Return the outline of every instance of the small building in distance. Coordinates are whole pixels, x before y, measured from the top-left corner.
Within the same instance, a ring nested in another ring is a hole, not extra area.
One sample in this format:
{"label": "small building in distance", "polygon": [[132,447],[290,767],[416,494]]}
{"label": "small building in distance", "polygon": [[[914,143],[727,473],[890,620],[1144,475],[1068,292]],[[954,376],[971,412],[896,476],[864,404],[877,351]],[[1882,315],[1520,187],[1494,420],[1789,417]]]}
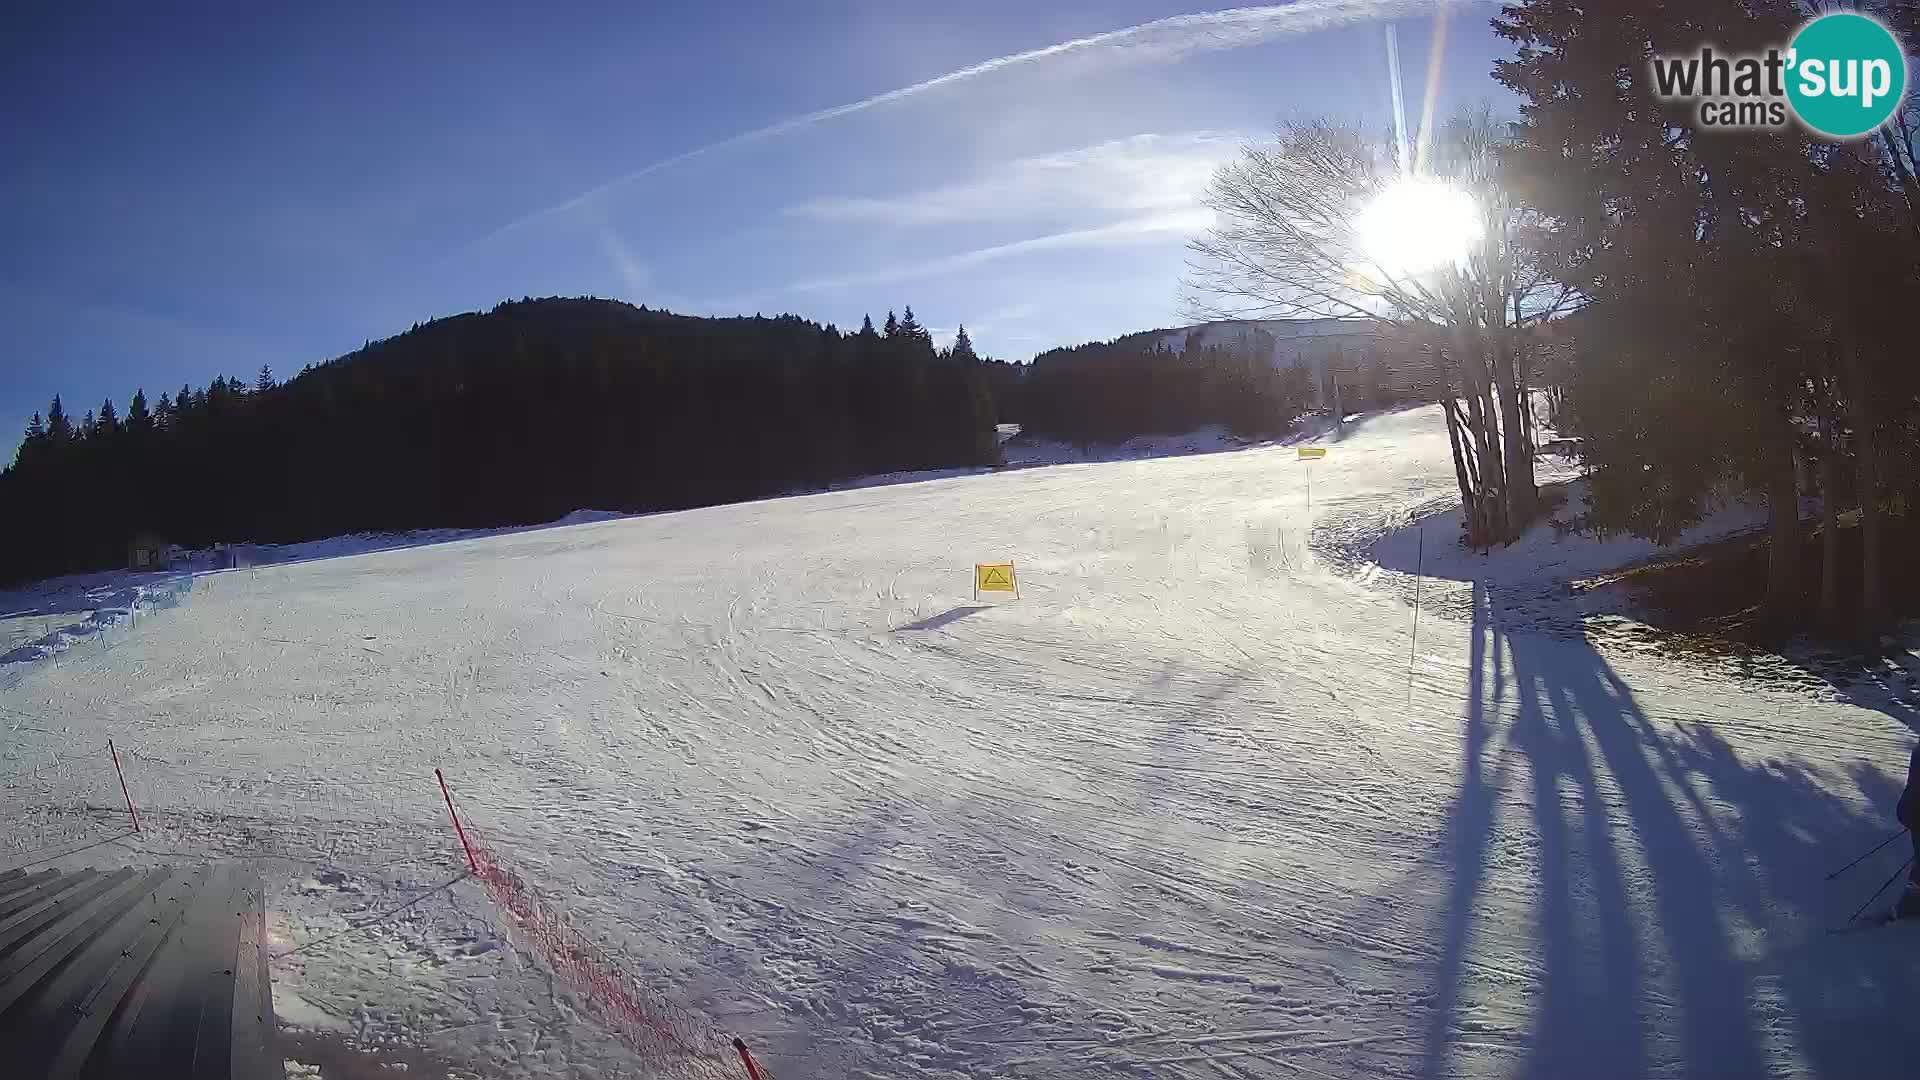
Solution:
{"label": "small building in distance", "polygon": [[148,530],[142,530],[133,534],[128,543],[127,565],[130,570],[156,570],[167,566],[169,546],[158,534]]}

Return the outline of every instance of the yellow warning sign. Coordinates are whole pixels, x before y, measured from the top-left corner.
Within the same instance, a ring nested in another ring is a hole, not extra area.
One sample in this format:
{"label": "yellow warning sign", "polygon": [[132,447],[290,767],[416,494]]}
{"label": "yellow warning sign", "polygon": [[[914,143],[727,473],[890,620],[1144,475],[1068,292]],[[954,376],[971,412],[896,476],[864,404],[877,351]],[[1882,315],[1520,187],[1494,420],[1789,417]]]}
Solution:
{"label": "yellow warning sign", "polygon": [[975,593],[994,591],[1017,593],[1017,587],[1013,563],[1005,564],[976,564],[975,571],[976,580]]}
{"label": "yellow warning sign", "polygon": [[1325,447],[1300,447],[1298,450],[1298,458],[1305,460],[1315,460],[1325,458],[1327,451]]}

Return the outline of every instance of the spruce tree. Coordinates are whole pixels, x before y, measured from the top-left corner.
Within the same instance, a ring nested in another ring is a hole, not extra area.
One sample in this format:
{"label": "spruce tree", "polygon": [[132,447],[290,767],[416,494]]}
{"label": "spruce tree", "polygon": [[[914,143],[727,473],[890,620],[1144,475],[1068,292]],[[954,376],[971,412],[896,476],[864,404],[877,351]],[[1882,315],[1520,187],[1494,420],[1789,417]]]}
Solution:
{"label": "spruce tree", "polygon": [[131,399],[124,426],[129,432],[143,435],[152,430],[153,422],[144,393],[144,388],[139,388]]}
{"label": "spruce tree", "polygon": [[[16,469],[22,468],[34,462],[47,445],[47,436],[41,414],[36,411],[31,418],[16,454]],[[0,470],[1,476],[13,470]]]}
{"label": "spruce tree", "polygon": [[970,366],[979,363],[979,358],[976,354],[963,323],[958,328],[951,352],[953,359],[965,365]]}
{"label": "spruce tree", "polygon": [[1495,78],[1522,97],[1522,118],[1503,157],[1513,185],[1545,225],[1532,239],[1546,272],[1581,291],[1607,317],[1590,320],[1590,339],[1581,342],[1575,396],[1591,478],[1592,518],[1599,527],[1669,540],[1697,519],[1701,504],[1722,481],[1737,478],[1769,498],[1772,522],[1768,615],[1780,622],[1796,608],[1799,532],[1792,449],[1799,434],[1792,421],[1805,387],[1820,377],[1809,365],[1825,348],[1795,339],[1802,327],[1785,314],[1800,301],[1791,277],[1821,156],[1798,130],[1735,138],[1700,132],[1685,103],[1659,100],[1651,84],[1650,57],[1682,54],[1708,40],[1729,54],[1753,53],[1787,39],[1798,16],[1784,3],[1749,4],[1739,0],[1631,0],[1598,20],[1580,0],[1525,0],[1507,5],[1493,23],[1496,33],[1520,46],[1514,59],[1495,62]]}
{"label": "spruce tree", "polygon": [[61,398],[57,393],[50,404],[47,417],[47,433],[50,443],[63,444],[73,439],[73,431],[70,420],[64,410]]}

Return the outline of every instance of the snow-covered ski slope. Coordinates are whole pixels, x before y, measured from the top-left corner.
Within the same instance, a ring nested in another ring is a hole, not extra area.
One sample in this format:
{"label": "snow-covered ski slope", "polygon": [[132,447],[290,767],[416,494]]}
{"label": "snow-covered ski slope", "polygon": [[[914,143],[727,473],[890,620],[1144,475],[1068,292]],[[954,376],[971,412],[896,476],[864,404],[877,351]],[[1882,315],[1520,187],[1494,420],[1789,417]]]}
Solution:
{"label": "snow-covered ski slope", "polygon": [[[1920,989],[1920,942],[1903,926],[1839,937],[1825,933],[1899,863],[1901,843],[1831,885],[1820,877],[1885,834],[1912,734],[1897,719],[1810,690],[1503,628],[1500,610],[1422,616],[1415,643],[1403,597],[1333,557],[1452,482],[1438,411],[1417,409],[1366,419],[1312,468],[1312,521],[1341,521],[1311,550],[1304,466],[1288,446],[1156,460],[1061,466],[812,495],[214,575],[208,587],[116,649],[37,668],[0,698],[15,746],[88,745],[110,734],[148,756],[208,774],[326,778],[410,795],[318,812],[269,783],[233,783],[220,804],[248,831],[303,813],[335,859],[404,861],[382,850],[448,844],[436,797],[412,782],[440,765],[501,850],[595,935],[618,944],[669,993],[749,1038],[779,1077],[1119,1076],[1188,1078],[1341,1077],[1913,1076],[1920,1034],[1906,1019]],[[450,964],[376,960],[356,983],[328,983],[326,950],[285,986],[323,1012],[430,1006],[452,1035],[501,1073],[559,1074],[593,1056],[589,1026],[523,1047],[500,1034],[541,1003],[506,1001]],[[971,563],[1016,562],[1021,598],[971,599]]]}

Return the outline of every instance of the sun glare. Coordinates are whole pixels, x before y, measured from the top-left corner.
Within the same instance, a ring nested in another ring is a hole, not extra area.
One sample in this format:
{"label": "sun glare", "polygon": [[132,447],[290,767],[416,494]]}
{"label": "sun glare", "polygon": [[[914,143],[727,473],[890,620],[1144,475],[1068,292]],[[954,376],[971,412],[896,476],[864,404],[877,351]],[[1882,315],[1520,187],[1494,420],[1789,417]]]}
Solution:
{"label": "sun glare", "polygon": [[1481,237],[1481,225],[1476,201],[1468,192],[1438,179],[1404,177],[1384,188],[1355,220],[1355,230],[1363,256],[1371,266],[1391,277],[1417,276],[1464,260]]}

